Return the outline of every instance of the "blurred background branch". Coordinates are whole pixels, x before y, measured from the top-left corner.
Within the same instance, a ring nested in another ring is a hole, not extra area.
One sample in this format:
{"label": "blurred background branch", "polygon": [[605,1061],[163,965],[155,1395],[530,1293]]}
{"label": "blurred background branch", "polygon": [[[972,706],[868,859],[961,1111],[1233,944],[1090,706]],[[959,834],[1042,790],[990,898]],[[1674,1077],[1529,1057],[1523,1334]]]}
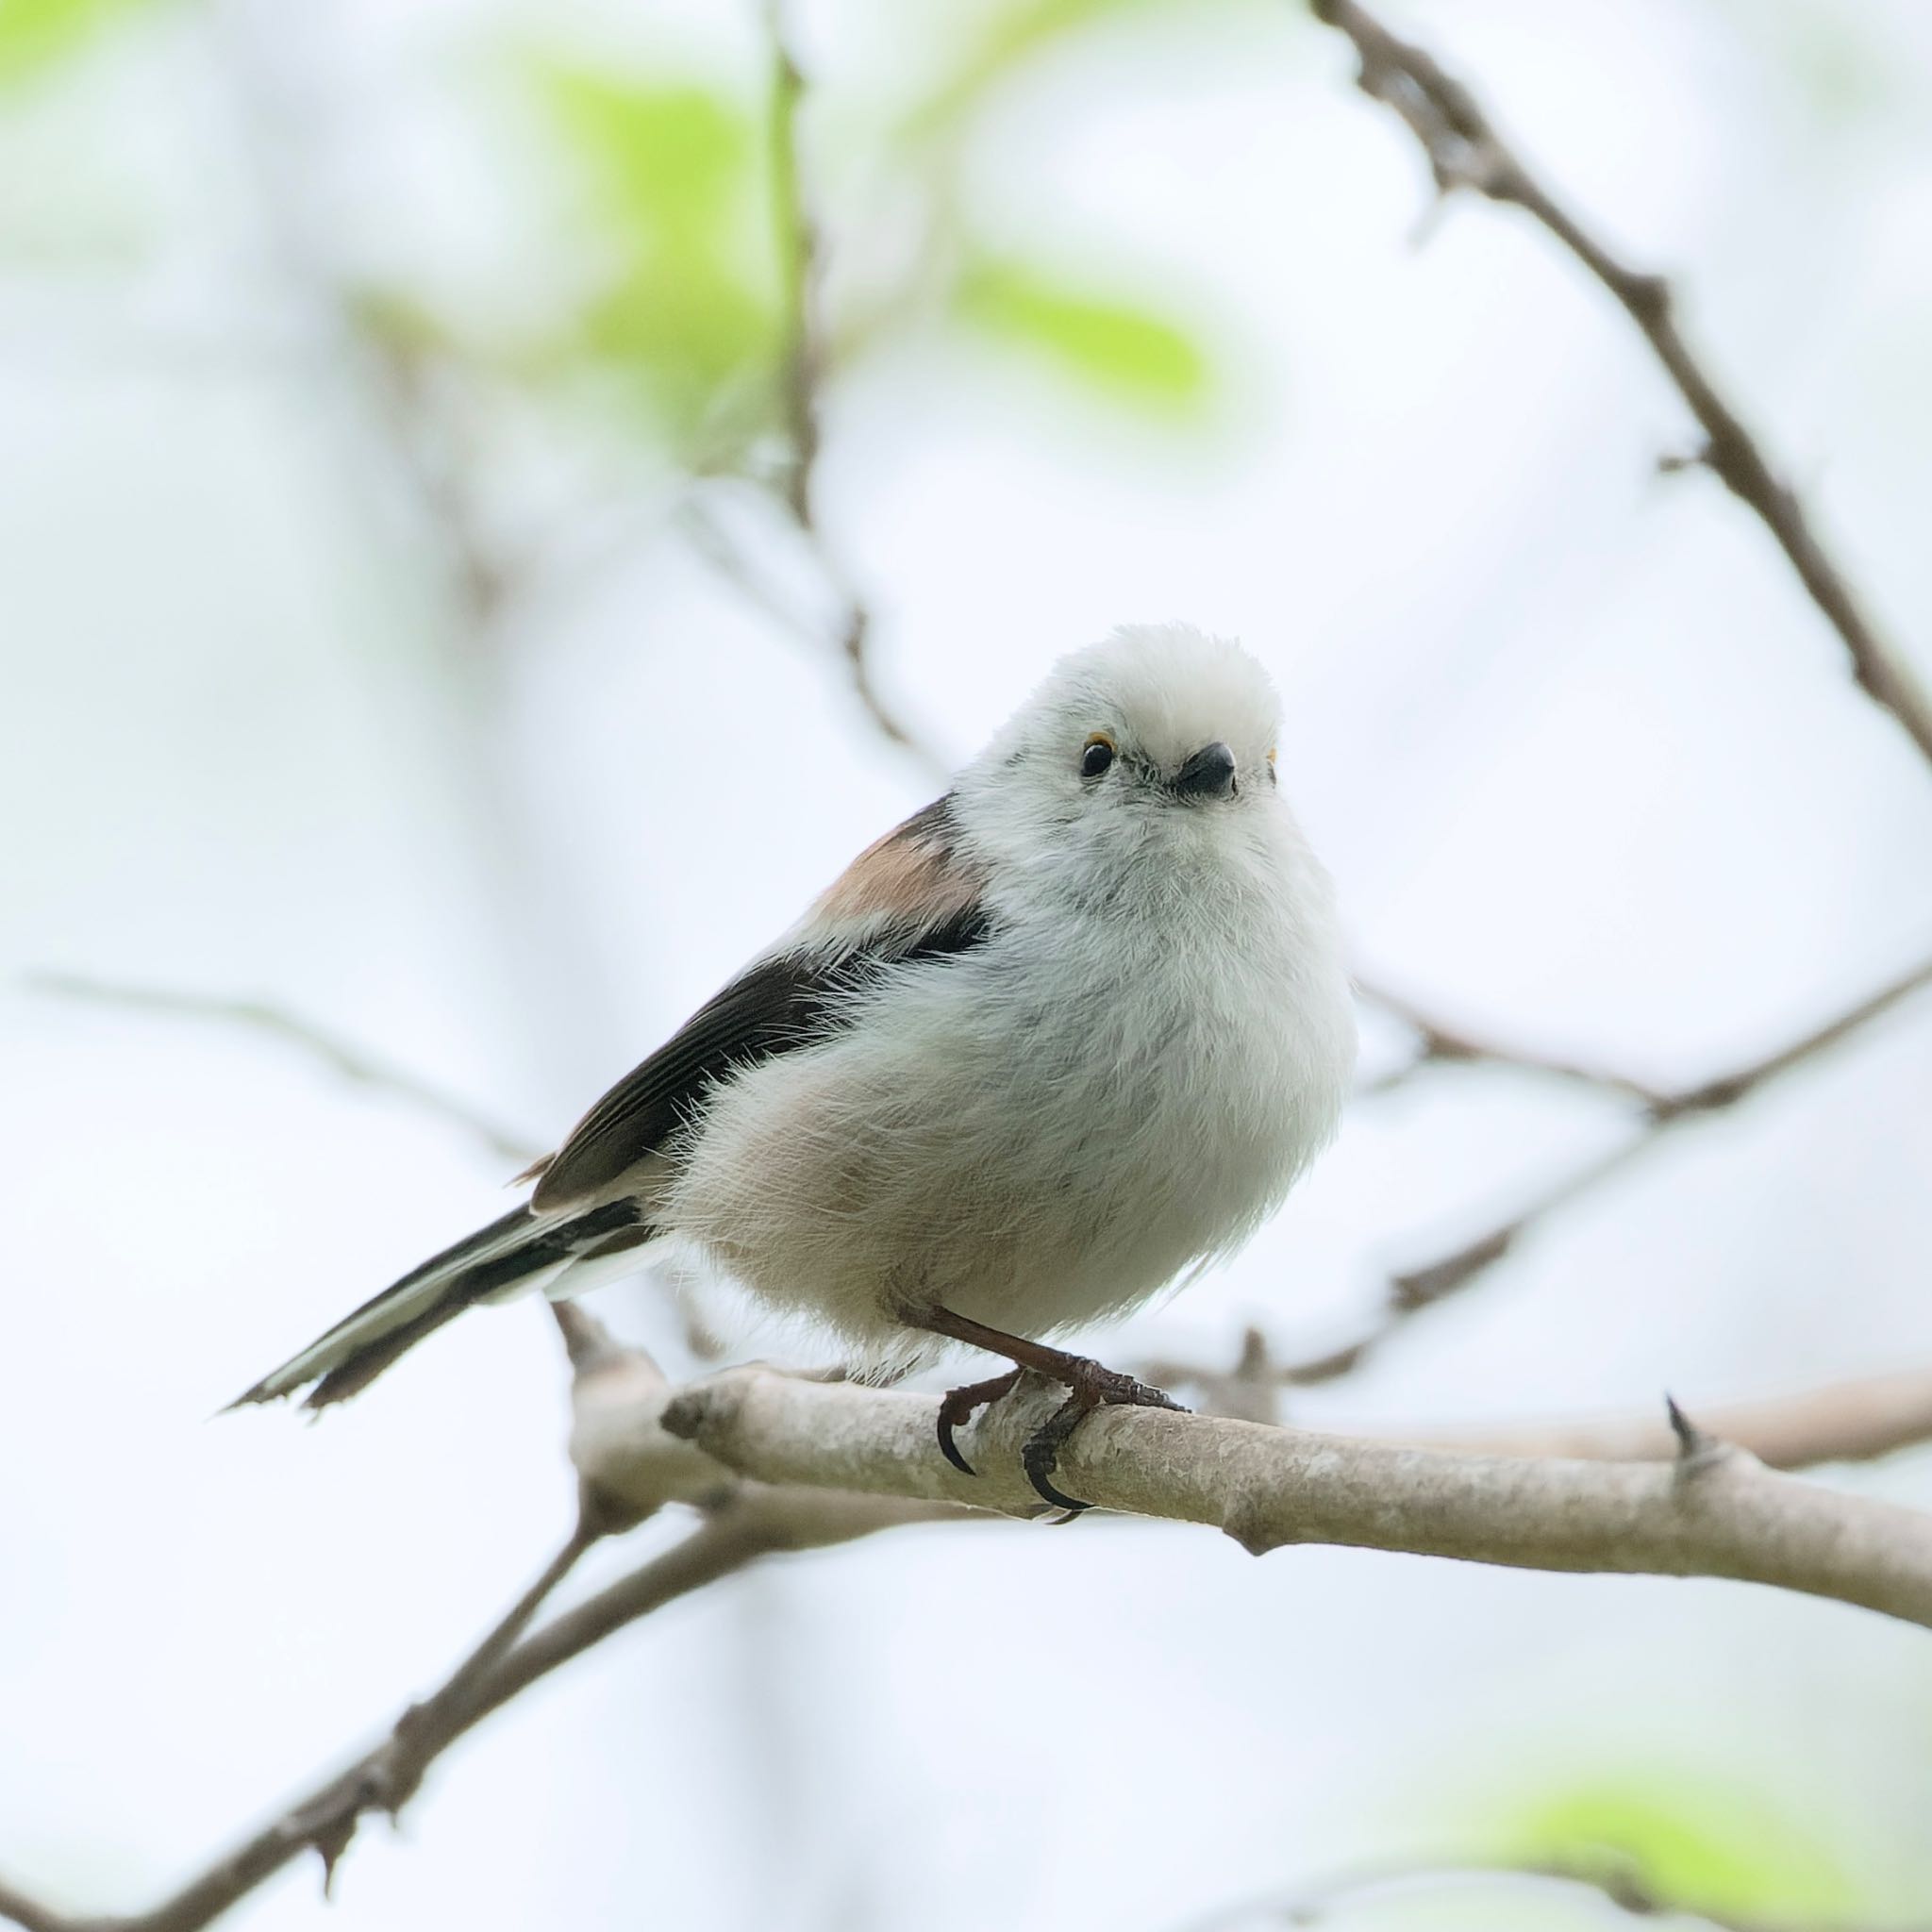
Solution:
{"label": "blurred background branch", "polygon": [[[1420,1028],[1424,1050],[1404,1074],[1429,1063],[1497,1065],[1590,1085],[1613,1095],[1637,1100],[1641,1122],[1633,1136],[1554,1182],[1531,1202],[1440,1257],[1391,1274],[1382,1311],[1351,1341],[1314,1357],[1273,1366],[1272,1374],[1283,1386],[1310,1386],[1352,1374],[1418,1314],[1466,1290],[1513,1252],[1526,1233],[1689,1124],[1729,1110],[1813,1061],[1932,983],[1932,959],[1911,968],[1779,1049],[1731,1072],[1674,1091],[1654,1091],[1626,1076],[1596,1073],[1516,1049],[1489,1047],[1417,1015],[1381,993],[1371,996]],[[1177,1381],[1201,1382],[1203,1374],[1177,1363],[1163,1363],[1162,1374]],[[1387,1092],[1392,1081],[1369,1089]]]}
{"label": "blurred background branch", "polygon": [[1560,243],[1631,317],[1695,419],[1705,438],[1692,458],[1669,461],[1670,469],[1706,467],[1762,522],[1848,653],[1857,681],[1871,699],[1891,714],[1927,761],[1932,763],[1932,701],[1908,660],[1877,631],[1840,565],[1827,551],[1799,496],[1774,470],[1758,443],[1677,328],[1675,294],[1664,277],[1628,268],[1548,190],[1500,135],[1474,92],[1424,48],[1396,35],[1355,0],[1309,0],[1316,17],[1348,36],[1358,55],[1358,86],[1403,119],[1424,150],[1440,195],[1465,189],[1524,211]]}
{"label": "blurred background branch", "polygon": [[395,1097],[475,1139],[491,1155],[522,1167],[541,1152],[530,1140],[511,1132],[468,1103],[271,1002],[103,980],[76,974],[41,972],[28,974],[25,983],[31,991],[57,997],[137,1012],[210,1022],[267,1035],[306,1053],[341,1079]]}

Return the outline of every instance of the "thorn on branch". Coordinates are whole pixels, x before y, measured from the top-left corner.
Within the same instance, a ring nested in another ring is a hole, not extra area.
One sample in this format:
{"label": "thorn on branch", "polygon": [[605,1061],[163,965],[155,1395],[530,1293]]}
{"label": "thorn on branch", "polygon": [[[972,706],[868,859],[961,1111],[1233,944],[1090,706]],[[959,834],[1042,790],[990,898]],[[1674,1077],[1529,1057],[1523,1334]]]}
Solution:
{"label": "thorn on branch", "polygon": [[292,1814],[287,1822],[287,1835],[291,1843],[308,1846],[316,1853],[322,1864],[324,1899],[331,1899],[334,1879],[340,1863],[353,1842],[363,1812],[377,1806],[379,1791],[373,1762],[357,1765],[311,1805]]}
{"label": "thorn on branch", "polygon": [[1712,455],[1708,441],[1705,441],[1687,450],[1661,453],[1656,459],[1656,467],[1659,475],[1669,476],[1711,466]]}
{"label": "thorn on branch", "polygon": [[357,1830],[357,1816],[352,1811],[346,1817],[317,1832],[311,1841],[321,1862],[323,1874],[322,1895],[325,1901],[332,1901],[334,1878],[341,1859],[351,1845]]}
{"label": "thorn on branch", "polygon": [[1668,1421],[1677,1442],[1676,1473],[1680,1481],[1690,1482],[1706,1474],[1723,1460],[1729,1452],[1728,1445],[1701,1429],[1668,1392],[1665,1397]]}

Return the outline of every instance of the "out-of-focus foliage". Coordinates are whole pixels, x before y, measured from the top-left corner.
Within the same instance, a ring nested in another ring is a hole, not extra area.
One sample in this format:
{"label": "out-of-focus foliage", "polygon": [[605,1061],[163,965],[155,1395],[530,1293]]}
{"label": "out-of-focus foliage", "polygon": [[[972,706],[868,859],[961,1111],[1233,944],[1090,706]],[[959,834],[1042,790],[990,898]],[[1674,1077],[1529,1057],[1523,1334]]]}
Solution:
{"label": "out-of-focus foliage", "polygon": [[1506,1831],[1509,1862],[1575,1871],[1613,1882],[1621,1874],[1637,1877],[1645,1892],[1684,1910],[1762,1918],[1768,1923],[1846,1923],[1866,1903],[1818,1831],[1764,1794],[1718,1779],[1659,1771],[1583,1778],[1553,1789],[1525,1807]]}
{"label": "out-of-focus foliage", "polygon": [[1175,324],[1123,300],[1058,281],[1048,273],[1021,262],[987,260],[973,265],[960,278],[957,293],[958,314],[997,339],[1040,354],[1049,364],[1122,401],[1170,408],[1197,404],[1208,387],[1208,368],[1205,351]]}
{"label": "out-of-focus foliage", "polygon": [[67,55],[92,42],[100,31],[124,17],[155,10],[171,0],[0,0],[0,87],[41,74]]}
{"label": "out-of-focus foliage", "polygon": [[[994,92],[1091,28],[1158,13],[1186,14],[1197,23],[1208,0],[1020,0],[991,11],[956,60],[941,85],[922,103],[912,125],[924,134],[940,133],[972,121]],[[1265,5],[1269,0],[1221,0],[1221,4]]]}
{"label": "out-of-focus foliage", "polygon": [[[695,470],[739,469],[777,425],[780,364],[789,339],[787,251],[799,246],[780,201],[767,73],[732,85],[663,73],[640,75],[526,52],[515,62],[520,83],[542,109],[536,123],[571,191],[566,255],[553,281],[569,298],[541,339],[507,348],[408,288],[363,291],[359,310],[394,346],[470,361],[477,370],[542,392],[608,394],[611,383],[638,408],[635,422]],[[1177,426],[1195,416],[1212,390],[1212,358],[1198,327],[1154,303],[1158,268],[1096,261],[1082,275],[991,250],[973,236],[958,181],[978,125],[1007,83],[1080,27],[1174,0],[1031,0],[995,13],[939,82],[913,104],[864,102],[841,114],[836,71],[814,75],[805,114],[806,197],[826,232],[863,249],[866,211],[825,203],[826,181],[885,177],[917,245],[891,262],[883,287],[876,263],[836,261],[812,291],[835,380],[858,360],[911,337],[1020,353],[1054,377],[1109,406]],[[879,144],[853,168],[814,164],[847,159],[860,139]]]}
{"label": "out-of-focus foliage", "polygon": [[1881,42],[1857,11],[1828,4],[1828,0],[1724,0],[1744,44],[1756,44],[1773,83],[1790,89],[1822,124],[1849,134],[1893,108],[1898,100],[1897,73]]}
{"label": "out-of-focus foliage", "polygon": [[675,438],[687,437],[729,390],[767,383],[782,338],[774,231],[762,129],[748,108],[723,93],[685,81],[627,79],[586,68],[545,63],[537,80],[561,139],[586,183],[590,212],[606,256],[605,271],[573,321],[574,346],[581,358],[613,370],[637,383]]}

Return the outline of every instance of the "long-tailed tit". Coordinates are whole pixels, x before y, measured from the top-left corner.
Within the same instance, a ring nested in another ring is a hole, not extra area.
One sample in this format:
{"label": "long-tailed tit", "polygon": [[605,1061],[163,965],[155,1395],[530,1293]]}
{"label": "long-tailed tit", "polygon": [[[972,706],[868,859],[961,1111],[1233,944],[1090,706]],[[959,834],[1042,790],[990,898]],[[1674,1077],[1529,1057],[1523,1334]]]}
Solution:
{"label": "long-tailed tit", "polygon": [[536,1164],[529,1201],[408,1274],[248,1391],[242,1404],[309,1389],[312,1408],[347,1397],[465,1307],[532,1289],[573,1294],[608,1259],[668,1237],[694,1244],[769,1305],[811,1315],[843,1341],[857,1374],[891,1380],[960,1341],[1008,1358],[1011,1374],[952,1392],[940,1407],[941,1446],[964,1470],[952,1430],[1031,1368],[1067,1387],[1067,1403],[1024,1452],[1034,1484],[1052,1501],[1079,1507],[1050,1483],[1058,1448],[1087,1411],[1106,1402],[1169,1404],[1165,1395],[1040,1339],[1122,1313],[1247,1239],[1335,1131],[1355,1058],[1354,1021],[1329,883],[1276,789],[1274,693],[1262,669],[1236,644],[1168,625],[1130,628],[1065,658],[946,793],[864,851],[801,920],[592,1108],[556,1153]]}

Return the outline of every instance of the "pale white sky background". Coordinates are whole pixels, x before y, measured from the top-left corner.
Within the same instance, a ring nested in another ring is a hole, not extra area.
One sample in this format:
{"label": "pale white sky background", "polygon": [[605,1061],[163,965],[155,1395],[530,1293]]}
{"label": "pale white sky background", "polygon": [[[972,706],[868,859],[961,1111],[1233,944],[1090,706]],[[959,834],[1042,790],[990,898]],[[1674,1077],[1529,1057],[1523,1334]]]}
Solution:
{"label": "pale white sky background", "polygon": [[[0,1307],[0,1868],[79,1906],[134,1907],[179,1879],[428,1686],[554,1546],[570,1509],[558,1351],[535,1306],[465,1320],[325,1426],[211,1409],[418,1255],[501,1209],[501,1167],[450,1129],[252,1036],[29,996],[17,974],[48,967],[284,1003],[549,1141],[930,784],[857,715],[834,657],[774,629],[646,513],[562,563],[515,623],[501,696],[458,681],[449,586],[313,276],[408,269],[446,292],[521,302],[547,214],[505,130],[504,49],[542,41],[729,75],[756,56],[750,8],[253,3],[164,15],[0,107],[0,1141],[9,1225]],[[1869,703],[1764,535],[1707,477],[1657,478],[1685,425],[1627,325],[1523,222],[1460,204],[1412,246],[1426,185],[1411,141],[1352,90],[1341,43],[1254,2],[1136,18],[1068,42],[981,125],[963,177],[977,224],[1044,253],[1124,253],[1223,349],[1218,426],[1191,438],[1125,420],[999,359],[931,343],[873,363],[831,401],[824,522],[877,613],[881,683],[948,755],[972,749],[1058,653],[1127,619],[1182,616],[1246,638],[1284,690],[1283,780],[1339,879],[1361,967],[1474,1026],[1678,1082],[1774,1046],[1932,943],[1932,776]],[[1091,1522],[1072,1532],[911,1533],[740,1577],[632,1630],[490,1724],[441,1766],[395,1835],[370,1827],[342,1868],[332,1924],[736,1928],[1176,1928],[1213,1906],[1359,1859],[1482,1850],[1541,1795],[1607,1783],[1785,1817],[1875,1921],[1932,1898],[1932,1656],[1921,1632],[1735,1586],[1541,1577],[1320,1550],[1252,1560],[1210,1536]],[[1424,23],[1549,172],[1633,256],[1685,275],[1687,324],[1774,442],[1890,631],[1932,640],[1932,15],[1918,1],[1444,0]],[[1417,1423],[1719,1400],[1932,1356],[1932,1013],[1924,998],[1749,1108],[1685,1134],[1553,1221],[1492,1276],[1301,1414]],[[1430,1256],[1621,1131],[1613,1108],[1524,1079],[1447,1071],[1355,1114],[1337,1151],[1248,1255],[1103,1351],[1226,1355],[1250,1319],[1293,1352],[1348,1332],[1388,1268]],[[854,122],[930,60],[957,8],[808,7],[808,51]],[[1583,1903],[1500,1894],[1361,1908],[1359,1932],[1565,1932],[1603,1922]],[[235,1914],[253,1932],[324,1923],[306,1862]],[[644,1286],[605,1291],[597,1311],[679,1359],[661,1300]],[[1932,1506],[1924,1455],[1847,1479]],[[533,499],[555,486],[539,449],[514,471]]]}

